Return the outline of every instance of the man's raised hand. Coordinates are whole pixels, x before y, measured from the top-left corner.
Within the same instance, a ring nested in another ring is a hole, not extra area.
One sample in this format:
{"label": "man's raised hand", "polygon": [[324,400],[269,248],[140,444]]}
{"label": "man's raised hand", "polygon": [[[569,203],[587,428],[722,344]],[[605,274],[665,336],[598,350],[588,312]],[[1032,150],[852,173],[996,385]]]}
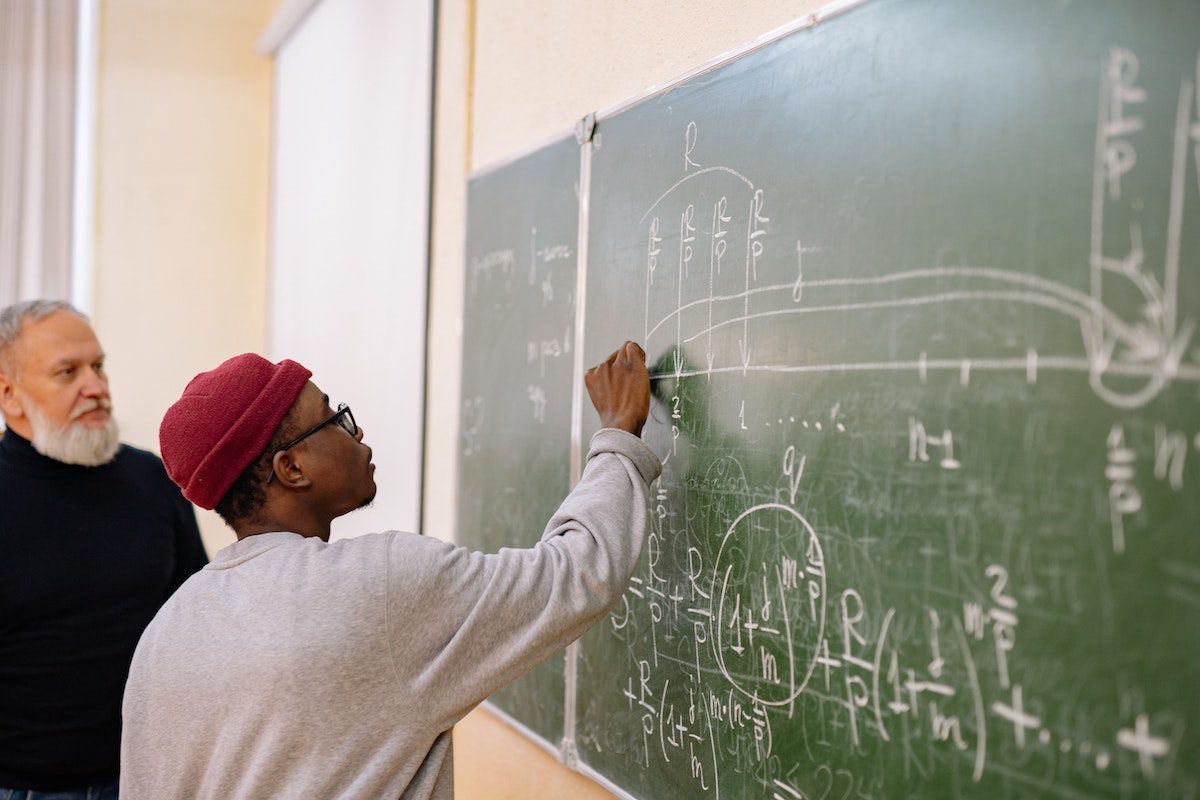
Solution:
{"label": "man's raised hand", "polygon": [[623,346],[614,352],[603,362],[588,370],[585,376],[585,384],[592,402],[598,413],[603,427],[618,428],[640,436],[649,412],[650,387],[643,349],[636,342],[626,341]]}

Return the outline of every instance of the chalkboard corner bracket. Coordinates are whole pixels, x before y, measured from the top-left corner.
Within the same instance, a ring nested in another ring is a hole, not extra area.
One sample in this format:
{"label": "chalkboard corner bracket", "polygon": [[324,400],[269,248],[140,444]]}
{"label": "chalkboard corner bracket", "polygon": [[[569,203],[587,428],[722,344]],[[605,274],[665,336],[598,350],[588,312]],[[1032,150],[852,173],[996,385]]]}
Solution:
{"label": "chalkboard corner bracket", "polygon": [[591,141],[594,133],[596,122],[596,114],[593,112],[586,115],[578,121],[575,126],[575,136],[577,141],[581,146]]}
{"label": "chalkboard corner bracket", "polygon": [[573,738],[565,737],[559,742],[559,758],[562,764],[570,769],[575,770],[579,770],[579,758],[577,746]]}

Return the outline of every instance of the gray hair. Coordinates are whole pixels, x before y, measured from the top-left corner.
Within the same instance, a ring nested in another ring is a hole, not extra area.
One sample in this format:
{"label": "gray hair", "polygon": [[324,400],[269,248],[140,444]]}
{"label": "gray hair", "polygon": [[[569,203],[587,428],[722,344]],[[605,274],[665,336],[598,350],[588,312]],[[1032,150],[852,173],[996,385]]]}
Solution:
{"label": "gray hair", "polygon": [[0,311],[0,369],[6,369],[11,349],[19,339],[26,323],[39,321],[59,311],[68,311],[87,321],[87,316],[65,301],[37,299],[9,305]]}

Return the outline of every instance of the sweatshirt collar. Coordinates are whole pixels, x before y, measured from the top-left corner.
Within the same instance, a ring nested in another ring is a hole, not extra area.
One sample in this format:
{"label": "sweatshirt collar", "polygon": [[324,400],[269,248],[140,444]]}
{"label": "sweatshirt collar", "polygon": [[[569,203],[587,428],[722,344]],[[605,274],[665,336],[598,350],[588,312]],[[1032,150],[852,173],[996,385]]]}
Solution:
{"label": "sweatshirt collar", "polygon": [[206,569],[224,569],[233,567],[267,551],[283,545],[301,543],[307,538],[293,532],[280,531],[252,535],[224,547],[215,555]]}

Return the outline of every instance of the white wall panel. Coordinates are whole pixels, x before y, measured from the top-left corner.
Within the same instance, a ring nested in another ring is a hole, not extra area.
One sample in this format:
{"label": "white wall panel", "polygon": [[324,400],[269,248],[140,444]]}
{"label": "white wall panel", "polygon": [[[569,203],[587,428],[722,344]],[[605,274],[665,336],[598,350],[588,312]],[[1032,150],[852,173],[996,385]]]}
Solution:
{"label": "white wall panel", "polygon": [[433,32],[431,0],[321,0],[277,51],[273,175],[269,331],[269,357],[296,359],[314,371],[314,381],[336,402],[349,402],[374,454],[379,492],[374,506],[335,522],[334,537],[388,529],[417,530],[420,516],[428,247],[429,153]]}

